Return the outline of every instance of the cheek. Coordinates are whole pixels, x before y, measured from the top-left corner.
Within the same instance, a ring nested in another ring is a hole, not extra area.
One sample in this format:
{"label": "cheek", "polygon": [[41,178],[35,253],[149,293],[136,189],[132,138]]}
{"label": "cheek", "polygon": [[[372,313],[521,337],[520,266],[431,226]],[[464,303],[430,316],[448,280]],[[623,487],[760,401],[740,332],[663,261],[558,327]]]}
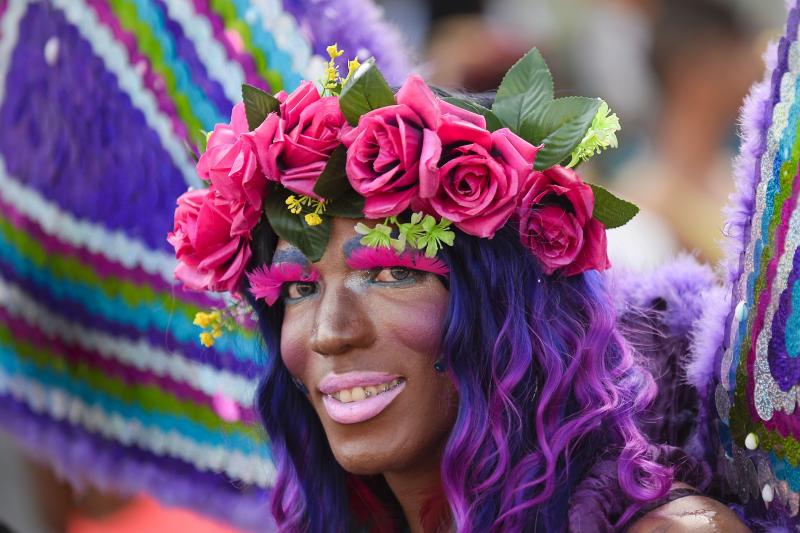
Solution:
{"label": "cheek", "polygon": [[280,354],[284,364],[292,376],[302,379],[306,370],[308,362],[308,355],[307,342],[309,334],[308,329],[303,323],[303,321],[291,316],[292,312],[287,312],[284,318],[281,331]]}
{"label": "cheek", "polygon": [[392,340],[414,352],[436,358],[440,349],[444,325],[448,306],[448,292],[436,281],[436,286],[422,296],[402,305],[395,302],[387,308],[376,312],[375,316],[380,316],[382,324],[378,325],[379,329],[391,333]]}

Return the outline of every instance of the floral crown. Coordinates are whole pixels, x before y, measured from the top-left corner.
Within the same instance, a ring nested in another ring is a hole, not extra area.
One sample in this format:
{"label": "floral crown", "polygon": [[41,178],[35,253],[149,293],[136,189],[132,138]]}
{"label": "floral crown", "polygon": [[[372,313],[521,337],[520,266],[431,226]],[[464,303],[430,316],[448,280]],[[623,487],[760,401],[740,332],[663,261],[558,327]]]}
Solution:
{"label": "floral crown", "polygon": [[[625,224],[639,209],[596,185],[585,184],[572,168],[607,147],[616,147],[619,122],[602,100],[582,97],[554,98],[551,73],[536,48],[520,59],[504,76],[491,109],[455,96],[440,97],[417,76],[410,76],[395,95],[372,60],[348,62],[348,76],[341,78],[335,60],[343,53],[332,45],[326,78],[318,85],[305,80],[290,95],[282,91],[274,96],[249,85],[242,85],[243,102],[234,107],[230,124],[219,124],[205,136],[196,171],[209,187],[186,192],[178,199],[174,227],[167,240],[175,247],[178,263],[175,274],[189,289],[236,292],[250,259],[254,229],[264,218],[278,236],[294,245],[312,262],[321,259],[330,236],[332,217],[378,219],[383,221],[371,228],[361,223],[356,226],[365,246],[407,256],[434,257],[443,245],[452,245],[455,237],[450,225],[469,235],[490,238],[510,220],[518,230],[522,243],[538,259],[547,274],[575,275],[589,269],[603,270],[610,266],[607,256],[605,230]],[[262,269],[262,283],[255,296],[274,303],[277,280]]]}

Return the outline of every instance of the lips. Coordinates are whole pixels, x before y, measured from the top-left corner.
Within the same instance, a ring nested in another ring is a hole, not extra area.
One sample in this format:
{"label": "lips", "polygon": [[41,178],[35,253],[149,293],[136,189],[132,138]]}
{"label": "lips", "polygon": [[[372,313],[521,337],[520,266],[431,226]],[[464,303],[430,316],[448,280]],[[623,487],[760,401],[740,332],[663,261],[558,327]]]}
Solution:
{"label": "lips", "polygon": [[353,424],[366,421],[376,416],[388,407],[391,403],[405,388],[405,377],[381,372],[350,372],[345,374],[329,374],[320,381],[318,389],[323,395],[322,401],[326,411],[333,421],[343,424]]}

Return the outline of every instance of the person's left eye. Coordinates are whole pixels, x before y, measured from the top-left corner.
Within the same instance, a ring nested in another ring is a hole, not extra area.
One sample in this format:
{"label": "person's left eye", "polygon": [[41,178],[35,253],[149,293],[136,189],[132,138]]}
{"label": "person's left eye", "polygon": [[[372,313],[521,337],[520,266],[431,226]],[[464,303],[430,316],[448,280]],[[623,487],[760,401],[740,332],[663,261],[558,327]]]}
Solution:
{"label": "person's left eye", "polygon": [[407,281],[414,279],[420,272],[401,266],[397,266],[380,269],[381,270],[376,269],[372,277],[372,281],[382,283],[393,283]]}

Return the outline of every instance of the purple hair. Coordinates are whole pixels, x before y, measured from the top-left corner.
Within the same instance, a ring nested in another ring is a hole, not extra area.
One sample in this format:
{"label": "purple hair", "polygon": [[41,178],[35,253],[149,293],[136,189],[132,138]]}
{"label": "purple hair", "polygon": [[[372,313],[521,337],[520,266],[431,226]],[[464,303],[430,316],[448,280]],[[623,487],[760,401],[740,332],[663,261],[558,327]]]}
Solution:
{"label": "purple hair", "polygon": [[[622,510],[604,519],[618,528],[627,523],[642,504],[663,496],[672,482],[672,468],[657,461],[657,453],[637,426],[637,420],[657,393],[652,376],[636,364],[632,350],[618,329],[614,304],[604,276],[592,271],[574,277],[545,276],[535,259],[522,246],[515,230],[507,226],[489,241],[458,233],[453,247],[441,252],[449,268],[449,309],[443,328],[443,360],[459,394],[458,415],[444,450],[441,471],[449,521],[460,531],[530,530],[531,524],[543,531],[564,530],[571,504],[590,508],[594,499],[607,498],[608,491],[595,490],[580,482],[592,477],[592,468],[602,463],[604,484],[612,484],[621,503],[608,507]],[[381,476],[359,477],[346,474],[333,457],[320,422],[305,396],[298,390],[279,356],[282,305],[270,307],[256,303],[264,338],[271,357],[259,394],[259,409],[271,441],[278,476],[272,492],[272,513],[282,531],[312,531],[391,530],[404,526],[396,503]],[[275,235],[259,241],[258,261],[270,262]]]}

